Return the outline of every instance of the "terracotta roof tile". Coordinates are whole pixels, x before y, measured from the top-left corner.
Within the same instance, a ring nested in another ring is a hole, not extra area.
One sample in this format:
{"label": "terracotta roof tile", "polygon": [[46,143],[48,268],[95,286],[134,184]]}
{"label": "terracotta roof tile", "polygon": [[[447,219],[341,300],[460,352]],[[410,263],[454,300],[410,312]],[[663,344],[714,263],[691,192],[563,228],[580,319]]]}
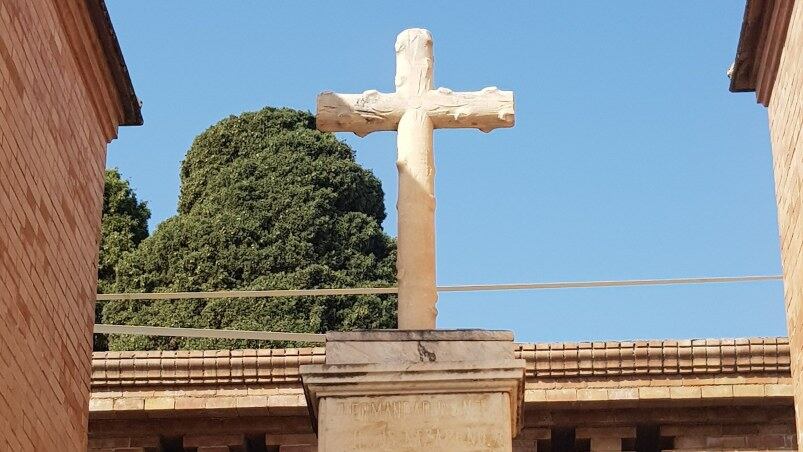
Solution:
{"label": "terracotta roof tile", "polygon": [[[515,357],[526,360],[526,374],[528,378],[574,378],[645,375],[651,377],[681,374],[691,376],[736,373],[790,373],[789,340],[783,337],[768,338],[646,341],[616,342],[611,341],[544,344],[515,344]],[[298,369],[300,365],[324,363],[325,348],[286,349],[123,352],[97,352],[93,354],[92,371],[92,387],[166,385],[210,385],[256,383],[296,383],[300,379]]]}

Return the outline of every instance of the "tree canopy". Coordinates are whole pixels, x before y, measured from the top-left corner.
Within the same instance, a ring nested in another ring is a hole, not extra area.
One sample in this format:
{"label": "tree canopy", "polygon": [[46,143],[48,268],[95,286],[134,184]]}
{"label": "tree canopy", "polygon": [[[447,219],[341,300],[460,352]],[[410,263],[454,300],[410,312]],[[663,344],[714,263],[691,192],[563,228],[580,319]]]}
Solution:
{"label": "tree canopy", "polygon": [[[151,213],[146,204],[138,200],[128,181],[124,180],[117,169],[110,169],[105,172],[104,198],[102,214],[101,235],[98,264],[98,293],[113,292],[117,275],[117,267],[125,254],[133,251],[148,235],[148,229],[147,222],[150,217]],[[95,335],[95,349],[102,349],[106,347],[105,336]],[[97,303],[95,308],[97,321],[102,321],[102,309],[103,303]]]}
{"label": "tree canopy", "polygon": [[[114,289],[123,292],[150,292],[322,288],[393,285],[395,281],[395,242],[380,228],[385,216],[381,181],[355,161],[353,150],[332,134],[317,132],[313,115],[290,109],[268,108],[223,119],[195,138],[182,164],[178,213],[157,226],[155,232],[117,262]],[[117,324],[298,332],[319,332],[365,328],[391,328],[395,326],[396,297],[385,295],[161,301],[120,301],[107,303],[103,309],[103,322]],[[223,340],[110,336],[110,349],[151,349],[251,347],[289,344]]]}

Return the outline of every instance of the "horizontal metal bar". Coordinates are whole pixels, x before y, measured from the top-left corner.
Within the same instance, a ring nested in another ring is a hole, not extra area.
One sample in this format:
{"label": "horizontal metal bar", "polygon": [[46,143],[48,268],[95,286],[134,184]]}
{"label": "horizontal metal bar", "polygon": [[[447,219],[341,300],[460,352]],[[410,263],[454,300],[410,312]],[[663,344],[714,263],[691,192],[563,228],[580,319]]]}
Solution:
{"label": "horizontal metal bar", "polygon": [[437,291],[442,292],[502,291],[513,290],[533,290],[579,288],[612,287],[668,285],[685,285],[715,283],[731,283],[754,282],[783,280],[781,275],[770,275],[766,276],[713,277],[658,279],[625,280],[611,281],[590,281],[568,282],[536,283],[507,284],[471,285],[449,286],[439,286]]}
{"label": "horizontal metal bar", "polygon": [[94,334],[120,334],[154,336],[189,337],[206,338],[260,340],[296,341],[301,342],[316,342],[321,343],[325,342],[325,334],[252,331],[206,329],[141,326],[94,324]]}
{"label": "horizontal metal bar", "polygon": [[186,292],[132,293],[98,294],[96,300],[100,301],[117,300],[166,300],[189,299],[252,298],[279,297],[308,296],[328,296],[374,294],[395,294],[399,290],[394,287],[381,287],[379,288],[358,288],[324,289],[278,290],[246,290],[199,292]]}
{"label": "horizontal metal bar", "polygon": [[[639,286],[678,285],[704,284],[711,283],[737,283],[771,281],[783,280],[781,275],[760,275],[758,276],[710,277],[600,281],[579,281],[540,283],[470,285],[438,286],[438,292],[468,292],[491,291],[559,289],[582,288]],[[245,290],[198,292],[121,293],[111,294],[97,294],[96,301],[123,300],[167,300],[190,299],[253,298],[308,296],[327,296],[350,295],[379,294],[398,294],[398,288],[394,287],[372,288],[318,289],[284,290]]]}

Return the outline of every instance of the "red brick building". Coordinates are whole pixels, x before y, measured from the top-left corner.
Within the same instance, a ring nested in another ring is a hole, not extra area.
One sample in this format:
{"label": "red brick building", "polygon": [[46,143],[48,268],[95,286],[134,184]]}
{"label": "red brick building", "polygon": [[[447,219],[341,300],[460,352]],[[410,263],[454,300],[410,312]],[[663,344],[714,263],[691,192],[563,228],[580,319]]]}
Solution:
{"label": "red brick building", "polygon": [[96,271],[107,143],[116,138],[117,126],[142,124],[140,110],[103,0],[0,0],[0,451],[86,451]]}
{"label": "red brick building", "polygon": [[803,218],[803,139],[801,135],[803,131],[803,2],[780,0],[748,0],[736,58],[731,75],[731,91],[755,91],[757,100],[768,109],[775,179],[788,332],[790,339],[798,437],[803,433]]}

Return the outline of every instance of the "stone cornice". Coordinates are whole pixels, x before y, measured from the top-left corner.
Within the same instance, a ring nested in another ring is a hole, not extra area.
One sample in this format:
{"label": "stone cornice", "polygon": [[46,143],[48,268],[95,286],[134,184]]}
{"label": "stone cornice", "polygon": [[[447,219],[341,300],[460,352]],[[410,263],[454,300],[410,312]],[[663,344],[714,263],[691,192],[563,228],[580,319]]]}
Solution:
{"label": "stone cornice", "polygon": [[747,0],[735,61],[730,74],[731,79],[730,90],[736,92],[755,91],[757,101],[765,106],[769,104],[782,52],[793,7],[795,2],[784,0]]}
{"label": "stone cornice", "polygon": [[[327,397],[356,397],[372,395],[397,395],[493,393],[507,393],[510,406],[512,432],[518,432],[520,427],[521,411],[521,403],[524,398],[523,361],[514,359],[493,360],[467,363],[451,362],[391,363],[373,364],[321,365],[310,365],[303,368],[303,382],[307,400],[307,405],[312,407],[311,413],[314,419],[319,415],[319,399]],[[317,421],[313,419],[313,425],[317,425]]]}
{"label": "stone cornice", "polygon": [[[669,340],[655,341],[559,343],[551,344],[515,344],[515,357],[526,360],[526,375],[528,379],[560,379],[584,377],[613,378],[677,376],[690,377],[723,374],[761,374],[776,373],[787,375],[790,369],[789,344],[787,338],[748,338],[744,339]],[[119,352],[97,352],[93,354],[92,369],[92,388],[120,387],[230,385],[258,383],[289,384],[300,384],[299,365],[324,363],[324,348],[293,349]]]}

